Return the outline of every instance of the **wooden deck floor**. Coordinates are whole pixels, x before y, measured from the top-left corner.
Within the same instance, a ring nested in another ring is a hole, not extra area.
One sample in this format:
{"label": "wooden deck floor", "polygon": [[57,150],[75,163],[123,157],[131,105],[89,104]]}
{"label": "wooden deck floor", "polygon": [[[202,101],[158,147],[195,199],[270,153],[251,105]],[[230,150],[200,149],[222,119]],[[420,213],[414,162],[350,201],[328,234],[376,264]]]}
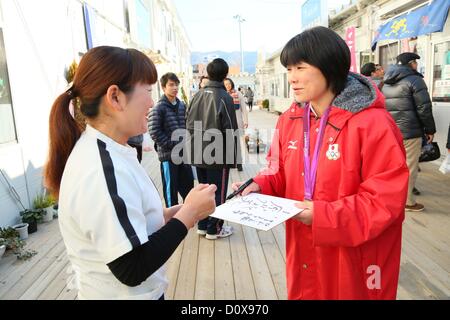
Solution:
{"label": "wooden deck floor", "polygon": [[[193,228],[168,262],[168,274],[170,285],[166,295],[166,299],[223,299],[227,300],[264,299],[286,299],[284,226],[280,225],[268,232],[261,232],[232,223],[235,232],[231,237],[214,241],[209,241],[197,235]],[[401,269],[398,299],[450,299],[450,201],[450,177],[440,174],[434,164],[421,165],[422,171],[419,176],[417,187],[423,192],[419,199],[426,207],[426,211],[422,213],[408,213],[404,225]],[[70,266],[59,231],[57,220],[53,222],[39,225],[39,231],[31,236],[28,241],[28,248],[37,250],[38,254],[29,261],[21,262],[9,253],[0,262],[0,299],[27,299],[68,300],[76,298],[76,290],[71,289],[70,282],[71,275]],[[266,112],[256,110],[250,114],[251,125],[260,128],[273,128],[277,117]],[[158,163],[153,152],[145,155],[143,163],[155,183],[160,190],[161,182]],[[244,172],[232,171],[230,181],[242,181],[254,175],[261,166],[256,164],[244,166]]]}

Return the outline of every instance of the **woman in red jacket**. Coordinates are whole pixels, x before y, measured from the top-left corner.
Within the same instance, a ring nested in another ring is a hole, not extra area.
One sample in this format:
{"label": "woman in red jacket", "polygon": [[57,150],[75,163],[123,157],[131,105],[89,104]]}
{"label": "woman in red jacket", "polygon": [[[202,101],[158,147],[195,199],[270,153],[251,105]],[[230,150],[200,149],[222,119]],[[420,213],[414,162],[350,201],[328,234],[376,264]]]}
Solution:
{"label": "woman in red jacket", "polygon": [[[401,246],[401,231],[408,184],[408,170],[400,132],[392,118],[385,109],[384,99],[375,85],[364,77],[350,72],[350,52],[345,42],[335,32],[323,27],[315,27],[300,34],[289,41],[281,53],[281,63],[288,69],[288,76],[296,101],[279,119],[275,136],[268,157],[269,165],[242,194],[255,192],[298,200],[298,207],[304,210],[295,217],[286,222],[286,258],[288,299],[395,299],[399,274]],[[235,183],[232,188],[236,189],[242,183]]]}

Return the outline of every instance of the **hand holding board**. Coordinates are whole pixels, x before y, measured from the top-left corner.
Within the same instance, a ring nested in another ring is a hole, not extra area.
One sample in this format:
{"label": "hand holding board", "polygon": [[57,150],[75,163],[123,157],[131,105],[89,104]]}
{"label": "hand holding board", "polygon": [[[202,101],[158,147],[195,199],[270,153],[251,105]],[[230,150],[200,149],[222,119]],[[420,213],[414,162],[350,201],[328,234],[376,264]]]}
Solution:
{"label": "hand holding board", "polygon": [[261,230],[267,231],[303,211],[295,206],[298,201],[276,197],[256,193],[252,193],[243,197],[237,197],[217,207],[215,212],[210,216],[212,217],[237,223]]}

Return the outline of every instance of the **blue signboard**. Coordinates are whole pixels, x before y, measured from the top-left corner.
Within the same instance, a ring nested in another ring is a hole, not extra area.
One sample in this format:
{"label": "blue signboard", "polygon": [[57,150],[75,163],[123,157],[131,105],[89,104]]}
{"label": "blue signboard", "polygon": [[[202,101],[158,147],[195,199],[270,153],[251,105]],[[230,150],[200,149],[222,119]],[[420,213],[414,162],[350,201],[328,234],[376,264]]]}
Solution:
{"label": "blue signboard", "polygon": [[447,17],[450,4],[450,0],[434,0],[430,5],[426,5],[410,12],[410,13],[402,15],[380,26],[372,43],[372,52],[376,49],[377,42],[382,40],[395,39],[401,39],[415,37],[426,34],[442,31]]}
{"label": "blue signboard", "polygon": [[328,17],[327,0],[306,0],[303,4],[301,8],[301,25],[302,31],[309,28],[320,25],[328,27]]}

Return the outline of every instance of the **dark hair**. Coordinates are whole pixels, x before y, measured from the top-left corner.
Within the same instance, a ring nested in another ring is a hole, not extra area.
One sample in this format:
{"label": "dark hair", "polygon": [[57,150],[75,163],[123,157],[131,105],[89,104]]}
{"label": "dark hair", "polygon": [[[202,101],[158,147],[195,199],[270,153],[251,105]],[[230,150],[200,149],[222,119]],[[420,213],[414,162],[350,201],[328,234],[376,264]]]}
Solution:
{"label": "dark hair", "polygon": [[137,50],[106,46],[101,46],[89,50],[82,58],[75,74],[71,88],[59,96],[53,104],[49,119],[49,155],[44,171],[45,185],[54,195],[58,196],[63,172],[68,158],[82,132],[82,125],[74,119],[69,110],[70,101],[78,97],[78,103],[74,100],[74,105],[80,105],[80,111],[87,118],[96,118],[99,113],[100,101],[111,85],[116,85],[127,95],[132,93],[135,85],[139,83],[154,84],[157,80],[157,70],[152,61],[144,54]]}
{"label": "dark hair", "polygon": [[207,69],[208,76],[210,80],[221,82],[225,79],[228,74],[229,70],[229,67],[226,61],[220,58],[217,58],[208,64]]}
{"label": "dark hair", "polygon": [[361,67],[361,74],[365,76],[370,77],[372,73],[376,71],[376,65],[374,63],[370,62],[365,64]]}
{"label": "dark hair", "polygon": [[229,81],[231,85],[232,88],[230,89],[234,90],[235,89],[235,85],[232,79],[228,78],[225,78],[224,81]]}
{"label": "dark hair", "polygon": [[176,83],[177,85],[180,84],[180,81],[176,74],[170,72],[165,74],[161,77],[160,82],[162,88],[165,88],[169,80],[170,80]]}
{"label": "dark hair", "polygon": [[285,46],[282,51],[280,58],[281,63],[285,67],[303,62],[311,65],[319,69],[324,76],[327,82],[327,86],[331,89],[334,94],[339,94],[345,87],[351,63],[350,51],[346,43],[338,34],[331,30],[322,26],[318,26],[307,30],[299,34],[290,40]]}

